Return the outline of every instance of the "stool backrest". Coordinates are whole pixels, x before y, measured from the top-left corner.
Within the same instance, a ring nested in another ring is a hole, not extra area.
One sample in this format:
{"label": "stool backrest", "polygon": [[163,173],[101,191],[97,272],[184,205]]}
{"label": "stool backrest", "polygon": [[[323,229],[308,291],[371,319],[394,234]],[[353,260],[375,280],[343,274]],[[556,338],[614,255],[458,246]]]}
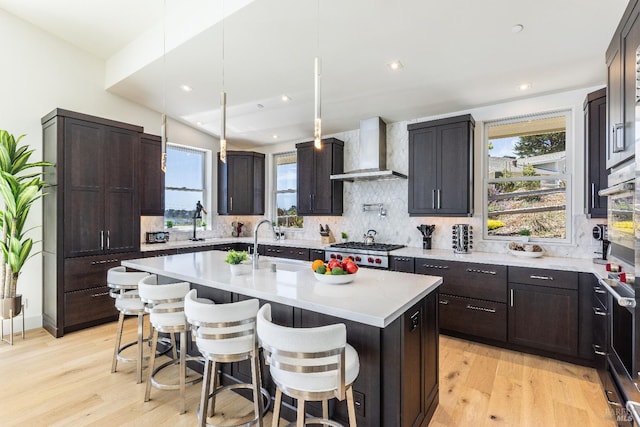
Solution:
{"label": "stool backrest", "polygon": [[195,289],[189,292],[185,298],[185,315],[188,321],[192,326],[193,335],[201,352],[213,354],[221,356],[226,355],[238,355],[257,350],[256,317],[259,307],[259,301],[255,299],[246,300],[233,303],[217,304],[202,303],[197,300],[197,293]]}
{"label": "stool backrest", "polygon": [[265,352],[265,358],[269,364],[271,370],[280,370],[299,374],[314,375],[320,375],[335,374],[336,396],[342,401],[345,396],[345,363],[346,329],[344,323],[312,328],[291,328],[274,324],[271,320],[271,304],[265,304],[257,313],[257,329],[260,342]]}
{"label": "stool backrest", "polygon": [[112,268],[107,271],[107,284],[111,289],[115,289],[123,291],[137,289],[139,282],[151,274],[144,272],[127,272],[125,266],[118,266]]}

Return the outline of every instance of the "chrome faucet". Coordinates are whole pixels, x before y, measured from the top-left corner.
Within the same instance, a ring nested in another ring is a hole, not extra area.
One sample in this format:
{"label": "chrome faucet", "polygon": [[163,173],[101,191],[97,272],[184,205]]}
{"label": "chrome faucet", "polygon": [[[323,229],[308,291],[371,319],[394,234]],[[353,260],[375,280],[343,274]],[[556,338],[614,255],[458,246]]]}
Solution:
{"label": "chrome faucet", "polygon": [[254,236],[253,259],[253,269],[259,269],[259,265],[258,242],[258,232],[259,228],[262,224],[267,223],[271,225],[273,233],[275,239],[276,234],[272,224],[272,221],[268,219],[264,219],[255,226],[254,231]]}

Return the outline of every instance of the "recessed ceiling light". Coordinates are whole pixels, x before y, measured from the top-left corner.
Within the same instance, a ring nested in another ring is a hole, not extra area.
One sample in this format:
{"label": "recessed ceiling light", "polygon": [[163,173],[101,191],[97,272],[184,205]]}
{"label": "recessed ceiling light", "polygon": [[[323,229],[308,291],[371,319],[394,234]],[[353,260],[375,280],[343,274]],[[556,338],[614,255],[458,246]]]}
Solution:
{"label": "recessed ceiling light", "polygon": [[263,109],[264,107],[264,105],[262,104],[257,104],[257,108],[259,109]]}
{"label": "recessed ceiling light", "polygon": [[272,135],[273,139],[278,139],[278,135],[276,134],[274,134]]}
{"label": "recessed ceiling light", "polygon": [[515,24],[517,25],[513,25],[511,29],[512,31],[512,33],[519,33],[523,31],[524,27],[522,24]]}
{"label": "recessed ceiling light", "polygon": [[403,64],[399,61],[398,60],[388,63],[387,65],[392,71],[396,71],[401,69],[403,68]]}
{"label": "recessed ceiling light", "polygon": [[281,99],[283,102],[287,102],[291,100],[291,98],[287,95],[283,95],[282,94]]}
{"label": "recessed ceiling light", "polygon": [[181,89],[186,92],[190,92],[194,89],[188,85],[184,84],[180,86]]}
{"label": "recessed ceiling light", "polygon": [[523,91],[527,90],[531,88],[531,83],[524,83],[519,85],[519,89]]}
{"label": "recessed ceiling light", "polygon": [[199,126],[202,126],[204,124],[200,121],[198,121],[195,123]]}

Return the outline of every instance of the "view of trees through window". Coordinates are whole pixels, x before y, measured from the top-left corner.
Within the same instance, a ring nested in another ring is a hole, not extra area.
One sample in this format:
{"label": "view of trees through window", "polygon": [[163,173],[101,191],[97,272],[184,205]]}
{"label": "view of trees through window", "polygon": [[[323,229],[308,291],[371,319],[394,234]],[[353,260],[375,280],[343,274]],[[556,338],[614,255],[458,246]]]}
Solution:
{"label": "view of trees through window", "polygon": [[486,235],[490,237],[503,237],[526,236],[533,238],[567,239],[567,217],[568,179],[566,173],[566,114],[557,115],[491,124],[487,125],[487,216]]}
{"label": "view of trees through window", "polygon": [[196,205],[199,200],[207,209],[205,174],[205,151],[173,145],[167,145],[167,169],[165,177],[165,221],[173,226],[193,226],[193,217],[196,210]]}
{"label": "view of trees through window", "polygon": [[276,154],[274,157],[276,180],[275,202],[276,214],[276,222],[279,227],[289,227],[302,228],[304,218],[297,215],[297,161],[296,152]]}

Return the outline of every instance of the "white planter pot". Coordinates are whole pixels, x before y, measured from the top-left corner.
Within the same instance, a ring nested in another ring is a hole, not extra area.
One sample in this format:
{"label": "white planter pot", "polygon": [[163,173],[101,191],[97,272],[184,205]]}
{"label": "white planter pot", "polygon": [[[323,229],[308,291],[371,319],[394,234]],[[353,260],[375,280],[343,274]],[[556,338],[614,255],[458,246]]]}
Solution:
{"label": "white planter pot", "polygon": [[249,274],[251,270],[251,266],[250,264],[246,264],[240,263],[242,264],[229,264],[230,270],[232,276],[236,276]]}

